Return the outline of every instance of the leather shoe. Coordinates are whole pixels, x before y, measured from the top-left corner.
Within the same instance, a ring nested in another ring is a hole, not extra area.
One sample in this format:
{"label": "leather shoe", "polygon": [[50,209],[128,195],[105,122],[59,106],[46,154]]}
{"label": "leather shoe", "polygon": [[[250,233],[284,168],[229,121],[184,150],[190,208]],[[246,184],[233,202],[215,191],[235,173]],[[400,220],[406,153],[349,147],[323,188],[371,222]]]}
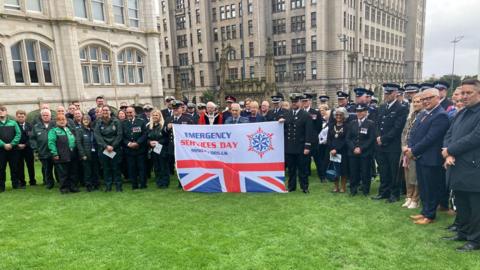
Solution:
{"label": "leather shoe", "polygon": [[463,245],[463,246],[456,249],[459,252],[468,252],[480,249],[480,244],[472,243],[473,242],[468,242]]}
{"label": "leather shoe", "polygon": [[301,191],[304,193],[307,194],[309,193],[309,190],[307,189],[305,189]]}
{"label": "leather shoe", "polygon": [[423,219],[426,217],[424,216],[420,214],[421,215],[411,215],[410,218],[411,219],[415,221],[418,220]]}
{"label": "leather shoe", "polygon": [[455,236],[447,237],[442,237],[441,240],[450,241],[466,241],[466,239],[458,236],[459,235],[453,235]]}
{"label": "leather shoe", "polygon": [[446,230],[453,232],[454,232],[458,231],[458,227],[454,224],[451,225],[446,228]]}
{"label": "leather shoe", "polygon": [[434,222],[434,220],[432,219],[426,218],[422,218],[424,219],[420,219],[414,222],[415,224],[420,225],[426,225]]}
{"label": "leather shoe", "polygon": [[387,199],[387,197],[380,195],[378,195],[370,198],[373,200],[378,200]]}

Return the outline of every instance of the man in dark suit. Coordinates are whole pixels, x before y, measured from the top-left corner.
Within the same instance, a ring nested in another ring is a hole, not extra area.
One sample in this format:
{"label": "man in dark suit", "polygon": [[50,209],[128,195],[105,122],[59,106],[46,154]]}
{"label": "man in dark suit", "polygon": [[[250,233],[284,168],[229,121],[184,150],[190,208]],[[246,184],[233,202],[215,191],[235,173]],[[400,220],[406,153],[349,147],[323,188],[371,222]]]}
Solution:
{"label": "man in dark suit", "polygon": [[352,196],[357,195],[359,184],[361,183],[362,192],[365,196],[369,195],[371,182],[371,166],[374,152],[375,134],[375,125],[373,121],[367,119],[368,107],[366,104],[357,104],[356,110],[357,112],[357,120],[350,122],[347,130],[346,141],[348,147],[348,151],[350,172],[350,191]]}
{"label": "man in dark suit", "polygon": [[167,108],[161,110],[161,113],[163,117],[163,119],[167,119],[168,117],[172,116],[173,112],[171,102],[176,99],[175,98],[171,96],[167,96],[165,99],[165,103],[167,107]]}
{"label": "man in dark suit", "polygon": [[[174,165],[175,158],[173,126],[173,124],[185,124],[189,125],[193,124],[193,119],[188,115],[183,113],[183,102],[178,100],[174,100],[170,103],[172,104],[173,113],[170,117],[165,120],[164,126],[162,130],[162,135],[169,139],[168,140],[167,153],[169,157],[168,159],[170,164],[168,166]],[[181,188],[180,180],[177,187]],[[169,181],[165,184],[168,188]],[[170,170],[170,174],[173,174],[173,170]]]}
{"label": "man in dark suit", "polygon": [[283,100],[283,95],[280,94],[278,95],[271,96],[272,108],[272,109],[268,111],[265,117],[266,119],[266,121],[277,121],[286,111],[285,109],[281,108],[281,104]]}
{"label": "man in dark suit", "polygon": [[222,112],[222,118],[224,124],[225,122],[228,118],[232,116],[232,114],[230,110],[233,103],[236,103],[236,98],[233,96],[229,95],[225,97],[225,101],[227,106],[226,110]]}
{"label": "man in dark suit", "polygon": [[322,129],[323,120],[321,114],[316,109],[312,108],[312,101],[313,95],[304,92],[302,100],[302,106],[305,111],[309,114],[312,120],[312,132],[311,136],[312,140],[312,145],[310,153],[311,158],[310,158],[306,169],[309,177],[311,174],[311,163],[312,157],[316,167],[318,176],[322,175],[321,170],[321,166],[322,158],[319,151],[319,134]]}
{"label": "man in dark suit", "polygon": [[122,139],[124,150],[127,160],[129,177],[132,185],[133,190],[140,188],[141,189],[147,188],[147,182],[145,161],[147,157],[147,131],[146,122],[141,118],[135,116],[135,107],[128,107],[126,110],[126,120],[122,122]]}
{"label": "man in dark suit", "polygon": [[25,173],[25,165],[26,165],[29,177],[29,183],[31,186],[36,184],[34,162],[34,154],[33,150],[30,145],[29,140],[30,135],[31,137],[33,127],[30,123],[26,122],[26,112],[22,110],[18,110],[16,113],[16,119],[21,131],[21,136],[20,141],[18,145],[19,157],[18,178],[20,186],[26,186]]}
{"label": "man in dark suit", "polygon": [[241,109],[239,104],[238,103],[234,103],[230,106],[230,110],[231,116],[225,120],[225,124],[236,124],[249,123],[249,121],[247,117],[245,117],[241,116]]}
{"label": "man in dark suit", "polygon": [[372,198],[375,200],[387,199],[387,202],[392,203],[399,200],[400,192],[400,184],[397,175],[401,151],[401,136],[406,120],[408,112],[408,108],[400,104],[396,98],[400,86],[396,84],[384,84],[384,97],[385,103],[380,106],[378,113],[378,117],[376,125],[376,158],[379,168],[381,184],[378,195]]}
{"label": "man in dark suit", "polygon": [[456,221],[458,229],[456,235],[452,237],[446,237],[445,240],[462,241],[468,241],[461,247],[456,249],[462,252],[476,250],[480,250],[480,181],[479,181],[480,169],[480,81],[476,80],[467,80],[462,83],[461,92],[462,101],[464,102],[465,108],[459,111],[447,133],[444,140],[444,148],[441,154],[446,158],[445,165],[447,168],[447,182],[454,193],[457,210],[457,216]]}
{"label": "man in dark suit", "polygon": [[408,158],[416,160],[416,168],[417,178],[422,204],[422,210],[420,215],[411,216],[415,224],[424,225],[432,223],[436,216],[436,211],[441,199],[441,193],[445,188],[445,173],[442,167],[443,163],[443,159],[441,153],[444,137],[449,127],[449,121],[448,116],[444,109],[440,106],[440,96],[438,90],[433,88],[424,91],[421,99],[425,110],[418,115],[410,133],[408,140],[408,147],[403,151]]}
{"label": "man in dark suit", "polygon": [[301,109],[301,100],[303,96],[302,94],[292,94],[291,97],[292,107],[283,117],[279,119],[279,122],[284,123],[285,143],[285,159],[288,170],[288,177],[289,175],[288,186],[289,192],[292,192],[296,190],[297,182],[297,174],[300,181],[300,187],[304,193],[309,193],[309,189],[308,176],[306,168],[309,164],[309,156],[312,145],[312,120],[308,113]]}
{"label": "man in dark suit", "polygon": [[452,101],[447,97],[448,91],[448,89],[450,86],[447,82],[443,81],[438,81],[434,82],[434,88],[438,89],[438,90],[440,94],[440,104],[442,108],[446,111],[452,106],[454,105]]}

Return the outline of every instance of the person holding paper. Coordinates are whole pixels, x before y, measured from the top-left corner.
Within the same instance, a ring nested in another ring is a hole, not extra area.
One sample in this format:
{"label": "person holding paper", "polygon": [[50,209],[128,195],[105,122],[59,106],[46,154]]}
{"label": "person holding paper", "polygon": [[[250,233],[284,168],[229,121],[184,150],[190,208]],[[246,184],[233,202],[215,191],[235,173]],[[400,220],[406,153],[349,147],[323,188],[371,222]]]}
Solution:
{"label": "person holding paper", "polygon": [[365,104],[357,104],[356,109],[357,120],[349,123],[346,141],[348,148],[350,179],[350,193],[353,197],[357,194],[360,182],[361,184],[361,188],[363,195],[368,196],[370,191],[371,181],[371,167],[375,143],[375,123],[371,120],[367,119],[368,115],[368,106]]}
{"label": "person holding paper", "polygon": [[[126,110],[127,119],[122,124],[124,153],[127,157],[128,171],[129,177],[132,184],[132,190],[139,189],[137,188],[144,189],[147,187],[146,168],[145,164],[147,151],[147,131],[146,124],[144,120],[145,118],[136,117],[135,108],[130,105]],[[149,117],[151,117],[151,112],[149,112]]]}
{"label": "person holding paper", "polygon": [[[331,162],[332,158],[339,158],[340,164],[340,179],[337,178],[334,183],[335,187],[332,192],[336,193],[338,192],[345,193],[346,189],[346,183],[348,175],[348,162],[346,140],[347,129],[347,125],[346,121],[348,120],[349,116],[347,109],[343,107],[338,107],[334,112],[335,116],[333,122],[329,128],[328,126],[327,144],[327,148],[329,152],[330,160],[327,162]],[[339,179],[341,182],[341,189],[339,186]]]}
{"label": "person holding paper", "polygon": [[117,192],[123,192],[119,165],[121,161],[121,153],[120,149],[122,140],[122,126],[119,120],[112,118],[110,109],[107,105],[102,108],[102,115],[100,121],[97,122],[94,133],[98,145],[99,153],[99,159],[103,167],[103,173],[106,187],[104,192],[111,192],[113,183],[115,183]]}
{"label": "person holding paper", "polygon": [[167,151],[168,138],[163,135],[162,131],[164,124],[164,120],[160,110],[154,110],[151,114],[151,118],[149,123],[147,124],[148,140],[148,144],[151,151],[151,157],[152,157],[155,175],[155,180],[158,188],[163,189],[168,188],[170,181],[169,177],[169,173]]}

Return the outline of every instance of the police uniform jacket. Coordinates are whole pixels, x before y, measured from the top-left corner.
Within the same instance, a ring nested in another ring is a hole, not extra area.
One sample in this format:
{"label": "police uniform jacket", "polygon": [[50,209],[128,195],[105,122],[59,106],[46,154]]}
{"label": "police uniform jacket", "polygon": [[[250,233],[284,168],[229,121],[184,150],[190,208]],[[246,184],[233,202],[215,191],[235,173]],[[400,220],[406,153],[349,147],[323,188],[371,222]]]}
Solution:
{"label": "police uniform jacket", "polygon": [[405,125],[408,112],[408,108],[402,105],[396,100],[389,109],[387,102],[381,105],[378,111],[378,117],[376,125],[376,136],[381,138],[382,145],[379,147],[377,143],[376,151],[383,152],[401,152],[401,137],[403,129]]}
{"label": "police uniform jacket", "polygon": [[444,139],[444,145],[448,150],[449,154],[455,157],[455,166],[448,167],[447,174],[447,181],[451,189],[459,191],[474,192],[480,192],[480,183],[479,179],[480,173],[480,103],[470,108],[467,107],[458,112],[451,125]]}
{"label": "police uniform jacket", "polygon": [[190,116],[186,114],[182,114],[176,121],[174,116],[172,116],[166,119],[164,126],[162,131],[164,136],[169,139],[168,140],[167,153],[170,155],[174,155],[174,143],[173,126],[170,130],[167,125],[171,123],[174,124],[185,124],[189,125],[193,124],[193,120]]}
{"label": "police uniform jacket", "polygon": [[313,131],[312,138],[312,142],[314,145],[318,145],[319,142],[318,137],[319,134],[322,129],[322,124],[323,120],[321,114],[316,110],[312,108],[309,108],[308,112],[312,120],[312,133]]}
{"label": "police uniform jacket", "polygon": [[[130,155],[136,155],[145,154],[147,149],[147,128],[144,120],[140,118],[136,117],[132,120],[126,120],[122,122],[122,132],[123,132],[122,136],[124,151],[125,154]],[[131,142],[135,142],[140,146],[136,149],[130,148],[126,145]]]}
{"label": "police uniform jacket", "polygon": [[[348,147],[348,156],[365,157],[372,157],[374,152],[374,147],[376,136],[375,126],[374,122],[367,118],[363,120],[362,124],[360,126],[358,120],[352,121],[348,124],[348,130],[346,140]],[[361,155],[354,155],[354,148],[359,147],[361,151]]]}
{"label": "police uniform jacket", "polygon": [[163,117],[163,119],[167,119],[169,117],[173,115],[173,110],[166,108],[162,110],[161,109],[161,113]]}
{"label": "police uniform jacket", "polygon": [[288,111],[282,108],[277,108],[279,109],[273,109],[268,111],[265,117],[266,119],[266,121],[277,121]]}
{"label": "police uniform jacket", "polygon": [[82,128],[77,129],[75,136],[76,136],[76,144],[78,151],[80,158],[87,157],[87,160],[91,160],[92,152],[94,152],[98,151],[93,128],[88,129],[84,127],[80,127]]}
{"label": "police uniform jacket", "polygon": [[102,120],[100,118],[96,125],[94,132],[95,138],[99,147],[99,151],[103,152],[107,145],[112,146],[117,153],[120,150],[122,141],[122,126],[121,122],[117,119],[111,119],[106,123]]}
{"label": "police uniform jacket", "polygon": [[311,150],[313,138],[312,137],[313,133],[312,128],[312,120],[310,116],[306,111],[299,109],[295,116],[293,110],[289,110],[285,115],[284,131],[285,145],[285,154],[303,154],[305,148]]}

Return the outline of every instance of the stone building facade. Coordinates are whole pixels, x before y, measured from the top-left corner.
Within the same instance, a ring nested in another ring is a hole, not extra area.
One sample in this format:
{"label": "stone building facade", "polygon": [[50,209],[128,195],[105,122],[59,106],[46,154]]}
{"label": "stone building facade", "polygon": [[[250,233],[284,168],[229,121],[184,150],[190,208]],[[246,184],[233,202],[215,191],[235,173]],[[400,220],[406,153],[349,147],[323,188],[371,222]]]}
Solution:
{"label": "stone building facade", "polygon": [[159,51],[159,33],[157,27],[156,1],[131,0],[0,0],[0,103],[7,105],[11,113],[20,107],[29,111],[38,108],[38,103],[48,103],[54,106],[60,104],[65,105],[74,100],[80,100],[84,108],[93,107],[96,96],[103,95],[109,104],[116,107],[121,101],[143,103],[149,102],[159,106],[163,97]]}
{"label": "stone building facade", "polygon": [[266,76],[265,63],[268,43],[273,47],[276,85],[279,92],[307,91],[312,93],[333,95],[337,90],[363,86],[376,90],[384,82],[417,82],[421,80],[425,10],[425,0],[215,0],[159,0],[159,13],[158,22],[161,33],[160,52],[163,73],[162,82],[166,93],[173,93],[176,79],[179,75],[183,91],[189,96],[199,96],[203,91],[218,89],[220,80],[220,56],[223,45],[234,48],[228,56],[228,79],[232,81],[258,79]]}

